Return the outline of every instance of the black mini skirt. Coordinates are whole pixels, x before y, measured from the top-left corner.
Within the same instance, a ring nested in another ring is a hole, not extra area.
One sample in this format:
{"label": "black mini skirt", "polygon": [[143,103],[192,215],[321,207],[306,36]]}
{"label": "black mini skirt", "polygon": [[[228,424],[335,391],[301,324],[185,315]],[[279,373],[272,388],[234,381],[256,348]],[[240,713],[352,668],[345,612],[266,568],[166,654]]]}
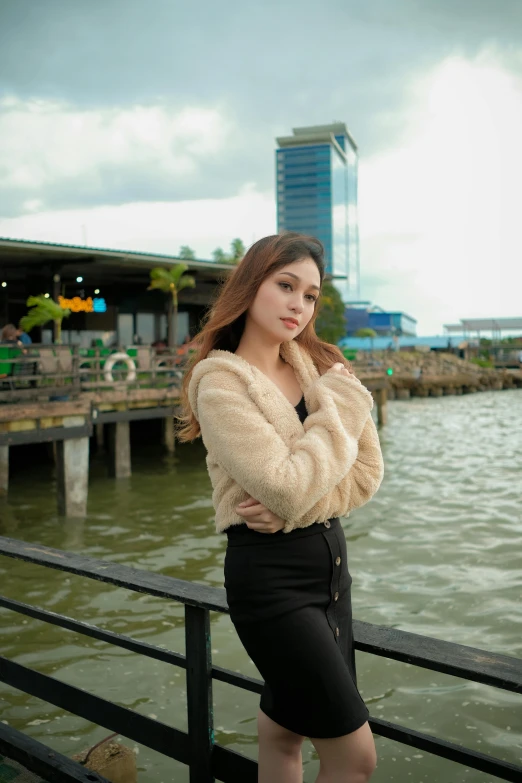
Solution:
{"label": "black mini skirt", "polygon": [[225,559],[225,586],[231,618],[242,644],[264,680],[260,709],[276,723],[300,735],[312,738],[333,738],[354,732],[368,720],[369,714],[356,686],[351,603],[351,578],[348,568],[346,541],[339,518],[287,533],[263,534],[252,530],[243,524],[226,529],[228,544]]}

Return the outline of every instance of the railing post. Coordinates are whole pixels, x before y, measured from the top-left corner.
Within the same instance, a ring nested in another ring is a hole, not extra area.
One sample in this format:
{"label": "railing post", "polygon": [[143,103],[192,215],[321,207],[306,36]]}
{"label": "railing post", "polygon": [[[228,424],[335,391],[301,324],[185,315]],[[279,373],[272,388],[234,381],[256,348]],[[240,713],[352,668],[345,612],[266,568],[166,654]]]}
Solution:
{"label": "railing post", "polygon": [[386,387],[382,387],[376,390],[375,395],[377,404],[378,424],[380,426],[385,426],[388,420],[387,411],[387,391]]}
{"label": "railing post", "polygon": [[213,783],[212,766],[212,755],[214,743],[211,642],[209,610],[185,605],[186,674],[189,745],[189,759],[190,783]]}

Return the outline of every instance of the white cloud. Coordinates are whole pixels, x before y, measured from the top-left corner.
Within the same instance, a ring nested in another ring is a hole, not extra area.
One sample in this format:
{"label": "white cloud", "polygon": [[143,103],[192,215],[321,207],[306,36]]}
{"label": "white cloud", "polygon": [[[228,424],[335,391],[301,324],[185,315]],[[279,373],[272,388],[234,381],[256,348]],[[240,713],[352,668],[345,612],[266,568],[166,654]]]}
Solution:
{"label": "white cloud", "polygon": [[249,184],[236,197],[221,199],[178,202],[139,203],[117,206],[106,206],[81,210],[69,210],[39,213],[16,218],[0,220],[0,236],[75,244],[83,244],[85,231],[88,246],[176,254],[181,245],[188,244],[194,248],[199,258],[210,258],[212,251],[219,246],[228,249],[232,238],[240,236],[247,245],[263,236],[275,232],[275,205],[271,195],[262,194]]}
{"label": "white cloud", "polygon": [[187,107],[177,111],[167,106],[135,106],[127,108],[81,110],[66,104],[40,100],[24,101],[9,97],[0,100],[0,170],[2,174],[2,187],[22,188],[28,200],[36,198],[50,186],[57,186],[72,179],[78,179],[81,188],[81,178],[108,166],[115,168],[135,167],[141,164],[176,177],[189,177],[206,158],[219,152],[232,134],[232,128],[219,108]]}
{"label": "white cloud", "polygon": [[360,209],[363,274],[386,279],[377,289],[380,306],[404,309],[418,318],[421,333],[439,332],[442,323],[475,316],[508,316],[521,314],[522,266],[522,241],[519,229],[521,208],[520,185],[522,178],[522,80],[504,69],[490,51],[473,61],[456,58],[447,59],[432,73],[414,81],[412,92],[411,125],[405,131],[402,146],[362,162],[360,173]]}

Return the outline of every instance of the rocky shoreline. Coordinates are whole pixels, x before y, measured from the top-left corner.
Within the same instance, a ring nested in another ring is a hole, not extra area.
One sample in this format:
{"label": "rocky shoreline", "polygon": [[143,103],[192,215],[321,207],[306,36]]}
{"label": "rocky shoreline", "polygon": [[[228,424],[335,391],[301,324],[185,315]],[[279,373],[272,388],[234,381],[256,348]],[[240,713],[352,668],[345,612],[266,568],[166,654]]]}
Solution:
{"label": "rocky shoreline", "polygon": [[[357,362],[353,363],[355,374],[366,376],[372,374],[386,375],[388,399],[406,399],[411,396],[422,397],[452,395],[458,395],[483,391],[499,391],[505,389],[522,388],[522,370],[498,369],[483,367],[450,354],[406,352],[396,353],[376,353],[371,364],[365,363],[364,368]],[[393,370],[392,374],[386,374],[388,369]]]}

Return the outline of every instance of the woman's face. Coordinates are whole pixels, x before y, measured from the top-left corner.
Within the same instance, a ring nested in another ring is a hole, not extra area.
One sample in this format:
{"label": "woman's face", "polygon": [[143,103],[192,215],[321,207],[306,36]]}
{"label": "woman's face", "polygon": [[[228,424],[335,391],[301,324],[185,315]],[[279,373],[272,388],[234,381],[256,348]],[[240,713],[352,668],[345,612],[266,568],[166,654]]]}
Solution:
{"label": "woman's face", "polygon": [[314,315],[316,301],[320,292],[320,274],[317,266],[311,257],[304,258],[279,269],[262,282],[258,290],[255,298],[248,311],[247,325],[254,326],[278,343],[291,340],[301,333]]}

